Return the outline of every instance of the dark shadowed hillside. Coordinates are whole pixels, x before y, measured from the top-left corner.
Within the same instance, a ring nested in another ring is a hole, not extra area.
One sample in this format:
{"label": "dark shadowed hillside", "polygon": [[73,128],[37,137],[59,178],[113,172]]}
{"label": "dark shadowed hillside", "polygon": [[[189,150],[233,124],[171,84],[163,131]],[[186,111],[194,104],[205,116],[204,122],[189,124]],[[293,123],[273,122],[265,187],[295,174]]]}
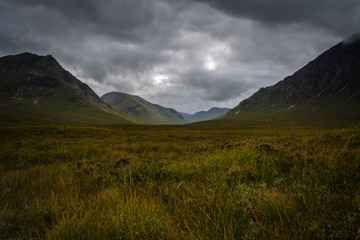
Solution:
{"label": "dark shadowed hillside", "polygon": [[111,124],[132,123],[118,114],[113,110],[97,96],[91,88],[77,79],[70,73],[62,68],[58,62],[51,56],[40,56],[29,53],[24,53],[19,55],[7,56],[0,58],[0,112],[1,120],[7,121],[11,121],[19,119],[23,120],[27,118],[32,119],[41,119],[47,121],[51,121],[74,124]]}
{"label": "dark shadowed hillside", "polygon": [[240,104],[229,112],[222,120],[254,124],[261,123],[302,124],[312,124],[316,125],[327,124],[351,124],[360,122],[360,40],[354,38],[352,42],[343,42],[336,45],[322,54],[292,75],[270,87],[262,88],[247,99],[243,100]]}

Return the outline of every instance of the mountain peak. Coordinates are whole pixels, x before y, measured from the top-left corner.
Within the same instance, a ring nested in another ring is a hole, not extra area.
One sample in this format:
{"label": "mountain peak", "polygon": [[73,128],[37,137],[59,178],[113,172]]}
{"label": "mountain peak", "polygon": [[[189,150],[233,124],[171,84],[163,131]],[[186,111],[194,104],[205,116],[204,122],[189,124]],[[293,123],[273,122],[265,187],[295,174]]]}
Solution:
{"label": "mountain peak", "polygon": [[45,58],[51,60],[56,61],[55,58],[54,59],[52,55],[44,55],[46,56],[36,54],[34,53],[28,52],[24,52],[19,54],[13,55],[9,55],[2,58],[15,58],[19,59],[21,58],[30,60],[31,59],[38,59]]}
{"label": "mountain peak", "polygon": [[16,55],[10,55],[13,56],[17,56],[21,57],[19,56],[28,57],[26,56],[30,57],[32,56],[35,57],[40,56],[38,55],[33,53],[27,52],[23,52],[25,53],[21,53]]}
{"label": "mountain peak", "polygon": [[[275,119],[279,120],[292,119],[296,121],[315,121],[315,119],[326,121],[335,121],[334,119],[342,119],[341,121],[350,121],[359,118],[360,111],[353,106],[359,105],[360,95],[360,40],[357,36],[352,41],[339,43],[329,49],[310,62],[292,75],[285,78],[283,80],[272,86],[260,89],[250,97],[240,102],[238,106],[231,110],[226,117],[248,120],[255,119]],[[335,112],[337,108],[338,113]]]}
{"label": "mountain peak", "polygon": [[47,56],[42,56],[43,58],[50,62],[54,62],[58,63],[56,59],[51,55],[45,55]]}
{"label": "mountain peak", "polygon": [[230,108],[225,108],[213,107],[206,111],[199,111],[193,114],[191,114],[181,113],[184,118],[190,122],[194,122],[205,121],[215,119],[223,116],[229,112]]}
{"label": "mountain peak", "polygon": [[125,116],[130,119],[135,120],[136,122],[148,124],[182,124],[186,123],[183,117],[175,110],[171,108],[167,108],[159,105],[151,103],[142,98],[138,96],[124,93],[120,92],[113,92],[115,91],[104,94],[101,98],[102,100],[107,103],[116,111],[120,114]]}
{"label": "mountain peak", "polygon": [[[26,52],[21,54],[5,56],[0,58],[0,99],[3,107],[6,106],[6,111],[15,115],[48,119],[52,121],[62,121],[70,123],[87,123],[91,124],[114,123],[130,123],[130,121],[122,117],[115,112],[95,94],[93,90],[76,78],[62,67],[51,55],[41,56],[32,53]],[[0,116],[1,114],[4,109],[0,109]]]}
{"label": "mountain peak", "polygon": [[355,34],[350,37],[346,39],[341,43],[345,44],[355,44],[360,42],[360,34]]}
{"label": "mountain peak", "polygon": [[43,70],[44,67],[52,67],[61,68],[60,64],[57,61],[54,57],[50,55],[42,56],[32,53],[28,52],[25,52],[20,54],[14,55],[10,55],[0,58],[1,63],[19,67],[26,66],[35,70],[38,68],[41,68],[38,70]]}

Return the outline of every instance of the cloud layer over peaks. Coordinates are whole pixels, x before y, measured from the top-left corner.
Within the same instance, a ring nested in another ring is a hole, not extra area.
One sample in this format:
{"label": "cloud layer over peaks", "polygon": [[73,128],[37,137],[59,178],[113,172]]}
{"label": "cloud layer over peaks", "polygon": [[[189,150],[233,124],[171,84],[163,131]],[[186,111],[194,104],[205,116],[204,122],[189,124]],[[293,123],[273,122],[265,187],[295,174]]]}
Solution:
{"label": "cloud layer over peaks", "polygon": [[285,1],[186,0],[182,1],[164,0],[106,0],[102,1],[88,0],[2,0],[0,4],[0,55],[16,54],[27,51],[43,55],[51,54],[67,69],[81,80],[90,85],[99,95],[116,90],[138,95],[150,101],[185,112],[192,112],[208,109],[213,106],[234,107],[244,98],[249,96],[259,88],[273,84],[291,74],[331,46],[358,31],[360,4],[352,0],[339,1],[329,0],[309,1],[305,0]]}

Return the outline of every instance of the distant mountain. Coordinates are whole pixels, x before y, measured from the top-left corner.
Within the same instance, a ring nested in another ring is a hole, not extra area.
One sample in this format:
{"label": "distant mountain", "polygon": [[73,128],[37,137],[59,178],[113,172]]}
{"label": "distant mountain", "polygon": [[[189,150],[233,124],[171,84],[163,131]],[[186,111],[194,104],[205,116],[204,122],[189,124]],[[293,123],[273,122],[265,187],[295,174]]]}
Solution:
{"label": "distant mountain", "polygon": [[244,100],[221,119],[234,122],[251,124],[262,123],[267,123],[295,125],[308,124],[312,125],[341,124],[360,124],[360,38],[355,38],[350,42],[342,42],[329,49],[295,73],[291,76],[287,77],[273,86],[262,88],[247,99]]}
{"label": "distant mountain", "polygon": [[0,121],[22,121],[28,119],[40,119],[46,121],[50,121],[73,124],[86,124],[90,125],[99,124],[116,124],[131,123],[131,121],[121,116],[99,98],[90,87],[80,81],[67,71],[63,69],[57,61],[51,56],[39,56],[35,54],[27,53],[0,57]]}
{"label": "distant mountain", "polygon": [[229,112],[230,110],[230,108],[222,108],[214,107],[206,111],[200,111],[193,114],[184,113],[180,113],[186,120],[190,122],[194,122],[205,121],[215,119],[223,116]]}
{"label": "distant mountain", "polygon": [[184,119],[187,119],[193,115],[191,114],[185,113],[183,112],[179,112]]}
{"label": "distant mountain", "polygon": [[134,121],[139,123],[150,124],[183,124],[188,123],[178,112],[171,108],[167,108],[156,104],[151,103],[138,96],[128,94],[119,92],[111,92],[106,94],[101,97],[102,100],[110,105],[115,111],[124,116]]}

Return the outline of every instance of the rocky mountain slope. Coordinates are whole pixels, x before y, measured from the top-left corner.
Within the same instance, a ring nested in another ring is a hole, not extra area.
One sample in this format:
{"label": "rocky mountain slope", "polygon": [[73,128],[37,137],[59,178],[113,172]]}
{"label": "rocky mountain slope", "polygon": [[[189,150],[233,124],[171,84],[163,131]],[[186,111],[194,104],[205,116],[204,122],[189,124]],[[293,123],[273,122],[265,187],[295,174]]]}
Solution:
{"label": "rocky mountain slope", "polygon": [[247,99],[243,100],[240,104],[229,112],[222,120],[252,123],[265,123],[300,124],[325,124],[360,123],[360,38],[355,38],[350,42],[342,42],[329,49],[292,75],[287,77],[273,86],[262,88]]}
{"label": "rocky mountain slope", "polygon": [[129,120],[121,116],[99,98],[92,89],[61,67],[59,63],[51,56],[39,56],[35,54],[27,53],[7,56],[0,58],[0,118],[4,120],[9,119],[21,119],[28,118],[74,124],[113,124],[132,123]]}
{"label": "rocky mountain slope", "polygon": [[151,103],[138,96],[128,94],[119,92],[111,92],[106,94],[101,97],[102,100],[110,105],[115,111],[124,116],[136,122],[146,124],[184,124],[188,122],[175,110],[171,108],[167,108],[156,104]]}

